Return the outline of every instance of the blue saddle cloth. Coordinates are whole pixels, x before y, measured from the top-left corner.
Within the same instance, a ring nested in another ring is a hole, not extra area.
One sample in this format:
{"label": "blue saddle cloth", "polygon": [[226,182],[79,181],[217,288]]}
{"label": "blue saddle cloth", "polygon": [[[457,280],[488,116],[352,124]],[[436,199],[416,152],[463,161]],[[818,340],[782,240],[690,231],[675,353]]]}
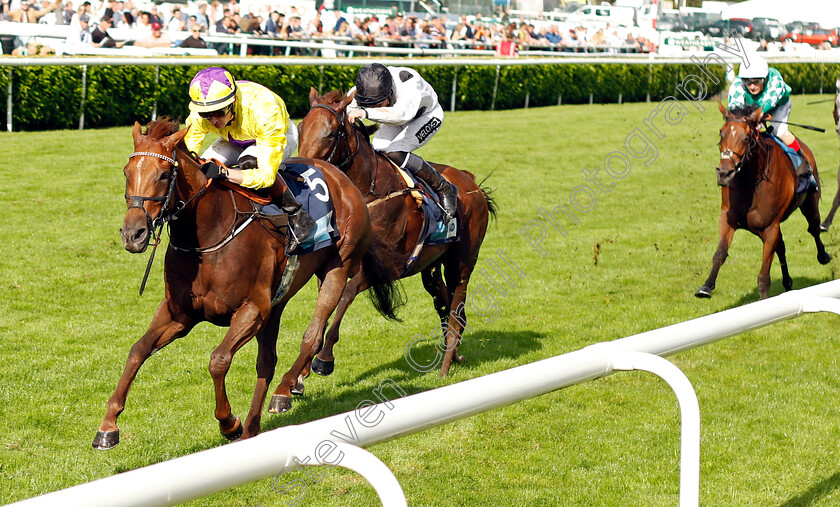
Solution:
{"label": "blue saddle cloth", "polygon": [[423,181],[411,174],[406,172],[414,182],[415,186],[421,188],[422,200],[422,204],[421,208],[425,219],[423,231],[421,234],[420,242],[427,245],[435,245],[448,243],[456,241],[460,236],[460,220],[457,215],[447,223],[443,221],[443,212],[440,206],[433,196],[437,197],[437,194]]}
{"label": "blue saddle cloth", "polygon": [[[784,151],[787,154],[793,165],[794,171],[799,167],[801,163],[809,163],[794,150],[785,144],[781,139],[770,133],[765,133],[761,134],[768,137],[777,143]],[[802,178],[798,178],[795,194],[799,194],[810,189],[818,190],[818,184],[813,174],[810,174],[808,179]]]}
{"label": "blue saddle cloth", "polygon": [[[338,235],[335,225],[335,216],[333,203],[321,169],[302,163],[285,163],[282,175],[294,195],[316,222],[315,233],[293,251],[286,253],[290,255],[297,255],[317,251],[330,245]],[[272,204],[263,207],[263,212],[269,214],[281,214],[282,212],[276,205]]]}

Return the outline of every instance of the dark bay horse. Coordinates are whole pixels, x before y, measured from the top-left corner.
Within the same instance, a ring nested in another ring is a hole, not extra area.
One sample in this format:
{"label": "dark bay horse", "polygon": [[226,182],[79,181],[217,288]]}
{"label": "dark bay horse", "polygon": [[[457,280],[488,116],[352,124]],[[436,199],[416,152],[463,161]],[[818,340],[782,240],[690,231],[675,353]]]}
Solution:
{"label": "dark bay horse", "polygon": [[[387,259],[386,271],[391,281],[421,273],[424,288],[431,295],[445,334],[446,346],[439,375],[447,375],[453,361],[462,361],[464,357],[457,354],[457,347],[466,323],[464,307],[467,287],[487,229],[490,214],[496,215],[494,203],[487,190],[480,188],[471,173],[448,166],[433,164],[443,177],[458,187],[458,211],[462,234],[456,242],[423,247],[417,259],[411,258],[417,247],[424,217],[394,166],[384,155],[373,150],[368,136],[348,121],[345,111],[352,98],[337,91],[330,92],[319,98],[313,87],[309,94],[311,108],[299,126],[301,156],[326,160],[337,165],[361,191],[367,203],[373,226],[373,247],[383,251],[378,257]],[[321,374],[330,374],[334,364],[333,345],[338,341],[340,321],[355,295],[369,286],[364,273],[360,273],[346,287],[332,324],[327,333],[324,347],[313,361],[312,369]]]}
{"label": "dark bay horse", "polygon": [[[746,229],[761,238],[763,245],[763,259],[757,282],[761,300],[767,297],[770,285],[770,269],[774,254],[779,256],[785,290],[792,290],[792,281],[787,268],[785,248],[780,225],[796,208],[800,208],[808,223],[808,231],[815,240],[818,262],[826,265],[831,259],[820,238],[819,191],[810,190],[795,197],[796,178],[792,162],[778,144],[758,131],[764,114],[760,108],[748,108],[729,111],[719,102],[719,108],[726,121],[720,131],[720,164],[717,170],[717,179],[721,189],[722,202],[719,223],[720,240],[709,276],[704,285],[694,295],[698,297],[710,297],[720,268],[724,262],[736,229]],[[819,178],[813,154],[803,141],[798,140],[818,182]]]}
{"label": "dark bay horse", "polygon": [[[313,317],[304,335],[299,356],[282,384],[291,386],[321,346],[327,320],[335,308],[349,278],[365,267],[380,262],[367,254],[371,236],[370,220],[361,194],[341,171],[324,161],[293,159],[322,170],[327,190],[333,201],[338,239],[324,249],[288,258],[285,251],[287,240],[284,227],[275,228],[266,221],[256,219],[250,199],[218,183],[209,184],[193,154],[188,153],[182,141],[188,129],[178,130],[178,122],[165,117],[149,124],[145,135],[137,122],[133,128],[134,149],[124,169],[128,208],[121,231],[125,249],[136,254],[145,251],[156,228],[168,221],[171,239],[165,261],[165,297],[158,307],[147,332],[132,347],[121,379],[107,406],[107,412],[92,445],[98,449],[109,449],[120,442],[116,420],[125,407],[126,396],[139,368],[151,354],[186,334],[198,323],[204,321],[229,328],[221,344],[212,352],[209,368],[215,387],[215,414],[222,434],[229,439],[252,436],[259,432],[262,409],[277,361],[275,348],[282,311],[290,298],[315,274],[321,282]],[[257,381],[251,406],[244,424],[231,412],[224,381],[234,354],[254,336],[258,339]],[[288,265],[298,265],[286,273],[287,291],[276,293]],[[370,273],[376,284],[389,283]],[[388,301],[379,305],[387,309]]]}
{"label": "dark bay horse", "polygon": [[[821,231],[827,231],[832,223],[836,212],[840,206],[840,170],[839,168],[837,177],[838,187],[830,211],[821,225]],[[836,93],[834,102],[833,115],[835,126],[835,130],[840,138],[840,79],[836,79]]]}

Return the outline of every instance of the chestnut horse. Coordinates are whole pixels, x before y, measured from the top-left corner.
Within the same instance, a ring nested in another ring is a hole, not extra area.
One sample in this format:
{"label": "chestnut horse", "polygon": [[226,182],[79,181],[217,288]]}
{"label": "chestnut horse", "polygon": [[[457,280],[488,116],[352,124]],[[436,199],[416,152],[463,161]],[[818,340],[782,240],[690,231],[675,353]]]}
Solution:
{"label": "chestnut horse", "polygon": [[[721,188],[722,203],[719,224],[720,239],[709,276],[704,285],[694,295],[698,297],[710,297],[720,268],[724,262],[736,229],[746,229],[761,238],[763,245],[763,259],[757,285],[761,300],[767,298],[770,285],[770,269],[774,254],[778,255],[783,277],[782,282],[785,290],[791,290],[792,284],[786,261],[785,246],[779,225],[798,207],[808,221],[808,231],[815,240],[818,262],[826,265],[831,259],[820,238],[819,190],[809,190],[795,197],[797,180],[792,163],[780,145],[758,130],[764,115],[762,109],[751,107],[729,111],[719,102],[719,108],[726,121],[720,131],[720,164],[717,170],[717,180]],[[812,151],[800,140],[800,146],[813,170],[815,179],[820,182]]]}
{"label": "chestnut horse", "polygon": [[[393,164],[384,154],[375,152],[366,133],[348,121],[345,111],[352,98],[334,90],[319,98],[313,87],[309,94],[311,109],[299,125],[300,137],[299,148],[301,156],[322,159],[337,165],[361,191],[367,203],[373,227],[373,247],[387,252],[377,256],[388,260],[386,271],[391,281],[421,273],[424,288],[431,295],[445,334],[446,348],[442,358],[440,376],[447,375],[453,361],[464,361],[456,351],[467,321],[464,308],[467,287],[487,229],[490,214],[495,215],[495,205],[487,190],[479,187],[471,173],[445,165],[433,164],[443,177],[458,188],[458,217],[461,226],[459,240],[449,243],[423,247],[418,258],[413,257],[423,225],[424,217]],[[321,374],[330,374],[334,365],[333,346],[338,340],[341,319],[357,293],[366,289],[370,283],[361,272],[348,284],[326,337],[324,347],[313,361],[312,369]]]}
{"label": "chestnut horse", "polygon": [[[150,355],[186,334],[202,320],[229,328],[221,344],[212,352],[209,368],[215,387],[215,414],[222,434],[230,440],[258,434],[262,409],[277,361],[275,348],[282,311],[291,297],[315,274],[320,284],[314,315],[304,335],[298,359],[284,377],[286,386],[293,383],[321,346],[325,326],[351,276],[380,262],[367,254],[372,230],[363,197],[343,173],[324,161],[291,159],[320,168],[326,181],[315,178],[319,195],[328,193],[333,201],[338,238],[327,248],[293,257],[286,257],[287,229],[281,222],[279,229],[258,218],[248,198],[221,184],[211,184],[200,170],[200,161],[182,143],[188,129],[178,130],[178,122],[165,117],[149,124],[145,135],[137,122],[133,128],[134,149],[124,169],[128,209],[120,232],[127,251],[137,253],[145,251],[156,228],[167,222],[170,226],[170,241],[165,260],[165,297],[158,307],[147,332],[132,347],[122,376],[107,406],[107,413],[92,444],[97,449],[110,449],[120,442],[116,420],[125,407],[126,396],[139,368]],[[251,406],[244,424],[231,412],[224,381],[234,354],[256,334],[258,344],[257,381]],[[369,271],[368,278],[379,284],[391,285]],[[287,291],[277,293],[282,280]],[[387,300],[379,305],[388,310]]]}

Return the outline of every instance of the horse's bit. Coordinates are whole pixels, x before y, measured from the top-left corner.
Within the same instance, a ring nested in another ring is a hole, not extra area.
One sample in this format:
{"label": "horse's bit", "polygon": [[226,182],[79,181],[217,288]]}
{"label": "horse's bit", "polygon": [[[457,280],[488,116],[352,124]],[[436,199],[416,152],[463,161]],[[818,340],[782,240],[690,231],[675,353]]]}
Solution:
{"label": "horse's bit", "polygon": [[[172,164],[173,169],[170,178],[169,186],[166,195],[161,197],[131,196],[126,193],[125,198],[128,202],[128,209],[137,208],[141,209],[145,214],[149,230],[154,234],[154,230],[160,226],[168,220],[168,210],[174,191],[178,168],[178,164],[174,148],[171,157],[153,152],[134,152],[129,155],[128,159],[138,156],[149,156],[159,158]],[[153,220],[143,206],[146,201],[163,202],[163,207],[161,213]]]}

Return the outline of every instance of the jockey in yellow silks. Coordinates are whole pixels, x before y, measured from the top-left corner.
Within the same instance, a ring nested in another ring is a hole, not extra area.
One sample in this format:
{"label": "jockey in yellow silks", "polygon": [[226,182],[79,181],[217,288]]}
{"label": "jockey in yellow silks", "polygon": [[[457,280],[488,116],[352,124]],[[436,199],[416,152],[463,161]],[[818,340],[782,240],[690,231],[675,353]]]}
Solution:
{"label": "jockey in yellow silks", "polygon": [[[208,132],[220,136],[201,156],[208,161],[201,167],[208,178],[225,180],[252,189],[268,189],[275,203],[289,215],[289,222],[295,243],[301,243],[314,231],[315,223],[291,192],[279,172],[283,170],[282,162],[291,156],[298,147],[297,128],[290,119],[284,101],[268,88],[256,83],[245,81],[235,81],[229,72],[219,67],[209,67],[198,72],[190,83],[190,114],[186,121],[189,130],[184,139],[187,149],[197,154]],[[238,170],[224,167],[238,164]],[[221,166],[210,159],[220,162]]]}

